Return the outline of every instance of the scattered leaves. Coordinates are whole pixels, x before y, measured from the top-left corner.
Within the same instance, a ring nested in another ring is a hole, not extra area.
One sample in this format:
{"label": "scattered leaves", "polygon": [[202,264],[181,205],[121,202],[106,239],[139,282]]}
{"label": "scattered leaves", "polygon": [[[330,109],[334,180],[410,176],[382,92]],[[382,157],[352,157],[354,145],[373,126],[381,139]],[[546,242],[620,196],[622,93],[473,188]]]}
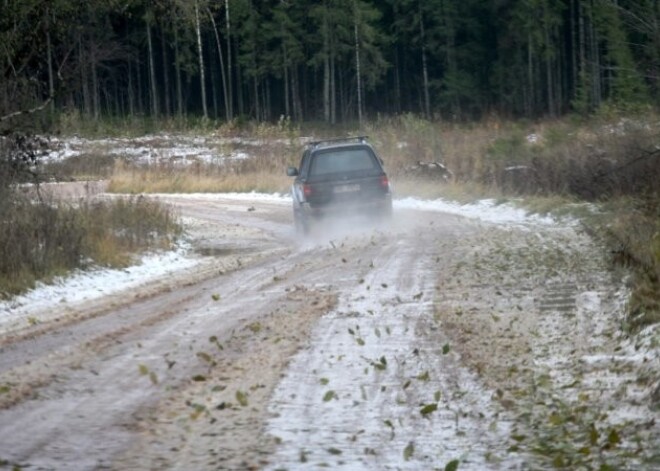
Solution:
{"label": "scattered leaves", "polygon": [[418,380],[423,381],[428,381],[430,380],[430,376],[428,371],[425,371],[425,372],[418,375],[417,378]]}
{"label": "scattered leaves", "polygon": [[204,361],[208,363],[212,363],[213,361],[210,355],[204,352],[198,352],[197,355],[197,357]]}
{"label": "scattered leaves", "polygon": [[437,411],[438,406],[437,403],[430,403],[432,404],[427,404],[423,406],[420,410],[421,415],[425,417],[434,412]]}
{"label": "scattered leaves", "polygon": [[247,394],[239,390],[237,390],[235,396],[237,401],[242,407],[246,407],[248,404]]}
{"label": "scattered leaves", "polygon": [[337,398],[335,391],[331,390],[329,390],[324,394],[323,399],[324,402],[328,402],[333,399]]}
{"label": "scattered leaves", "polygon": [[262,324],[259,322],[254,322],[248,325],[248,329],[254,333],[259,333],[262,329]]}
{"label": "scattered leaves", "polygon": [[404,448],[403,455],[405,461],[409,461],[412,457],[414,453],[414,444],[412,441],[408,443],[408,445]]}
{"label": "scattered leaves", "polygon": [[387,362],[386,358],[383,356],[376,362],[371,362],[371,365],[376,369],[382,371],[386,369],[387,367]]}

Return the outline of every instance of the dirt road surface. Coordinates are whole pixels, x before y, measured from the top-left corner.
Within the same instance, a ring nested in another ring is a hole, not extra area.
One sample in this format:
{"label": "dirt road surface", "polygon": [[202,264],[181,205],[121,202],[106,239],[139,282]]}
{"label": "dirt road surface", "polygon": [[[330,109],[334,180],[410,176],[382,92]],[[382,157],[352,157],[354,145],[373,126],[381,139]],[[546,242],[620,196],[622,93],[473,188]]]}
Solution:
{"label": "dirt road surface", "polygon": [[304,241],[294,235],[289,206],[281,202],[196,195],[159,197],[176,208],[185,223],[199,263],[134,289],[71,304],[56,301],[30,323],[0,333],[0,468],[88,470],[318,469],[374,470],[595,468],[604,464],[616,469],[651,469],[659,463],[658,410],[651,397],[660,367],[653,335],[643,341],[621,333],[626,289],[592,241],[573,225],[495,225],[437,212],[399,209],[388,227],[369,227],[356,220],[342,227],[319,227]]}

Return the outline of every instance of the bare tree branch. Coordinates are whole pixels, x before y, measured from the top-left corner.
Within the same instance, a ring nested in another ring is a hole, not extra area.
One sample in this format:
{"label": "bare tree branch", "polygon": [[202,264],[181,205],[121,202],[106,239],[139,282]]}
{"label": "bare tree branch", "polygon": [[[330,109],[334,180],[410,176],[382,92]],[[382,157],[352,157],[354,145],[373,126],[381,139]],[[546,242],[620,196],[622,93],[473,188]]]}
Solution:
{"label": "bare tree branch", "polygon": [[47,107],[52,100],[52,97],[48,97],[48,99],[40,105],[34,108],[25,110],[21,110],[8,114],[4,116],[0,116],[0,122],[2,122],[20,115],[28,114],[32,114],[36,112],[40,111]]}

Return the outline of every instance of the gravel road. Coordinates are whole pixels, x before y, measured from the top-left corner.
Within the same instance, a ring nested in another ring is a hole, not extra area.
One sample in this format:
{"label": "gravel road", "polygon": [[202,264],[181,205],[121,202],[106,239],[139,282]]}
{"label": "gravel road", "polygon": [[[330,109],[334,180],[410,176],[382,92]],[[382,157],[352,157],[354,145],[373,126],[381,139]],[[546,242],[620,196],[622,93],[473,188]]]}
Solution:
{"label": "gravel road", "polygon": [[625,287],[591,240],[572,226],[498,226],[437,212],[399,209],[389,227],[369,227],[356,220],[342,227],[319,227],[304,241],[294,235],[289,207],[279,202],[171,195],[158,198],[177,207],[200,263],[138,288],[71,305],[53,303],[51,320],[0,334],[0,466],[58,470],[129,469],[405,469],[536,469],[607,464],[617,469],[652,469],[660,446],[657,407],[653,409],[650,397],[660,366],[656,348],[621,333]]}

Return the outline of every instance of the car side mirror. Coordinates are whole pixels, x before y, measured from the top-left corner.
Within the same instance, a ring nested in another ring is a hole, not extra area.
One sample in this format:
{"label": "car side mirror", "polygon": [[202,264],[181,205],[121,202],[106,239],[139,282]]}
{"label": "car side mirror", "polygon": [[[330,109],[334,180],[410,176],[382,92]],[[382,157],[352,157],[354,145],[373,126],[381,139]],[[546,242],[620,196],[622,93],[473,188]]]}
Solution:
{"label": "car side mirror", "polygon": [[287,170],[287,176],[291,177],[295,177],[299,175],[298,169],[294,167],[288,167]]}

